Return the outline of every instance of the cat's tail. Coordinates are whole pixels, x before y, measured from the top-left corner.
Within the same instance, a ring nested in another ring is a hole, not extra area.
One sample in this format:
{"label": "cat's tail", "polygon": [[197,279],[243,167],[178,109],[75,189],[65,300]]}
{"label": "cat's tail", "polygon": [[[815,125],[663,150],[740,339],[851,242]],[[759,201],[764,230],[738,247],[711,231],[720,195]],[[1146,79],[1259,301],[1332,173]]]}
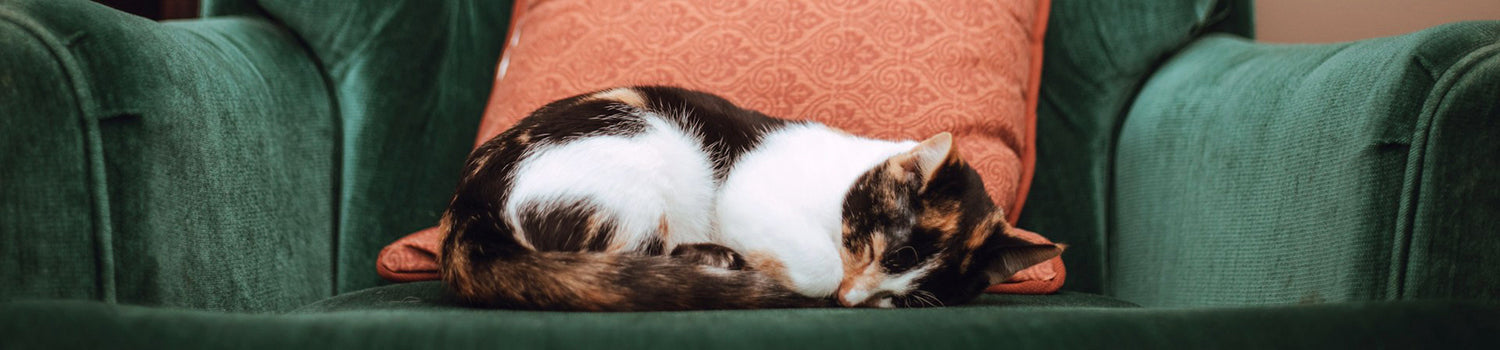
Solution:
{"label": "cat's tail", "polygon": [[735,270],[695,264],[667,256],[645,256],[590,252],[553,252],[521,251],[477,262],[470,259],[489,254],[474,254],[461,247],[444,253],[442,278],[450,293],[461,302],[473,306],[497,308],[571,311],[644,311],[813,307],[830,305],[827,300],[806,297],[792,291],[765,274],[752,270]]}

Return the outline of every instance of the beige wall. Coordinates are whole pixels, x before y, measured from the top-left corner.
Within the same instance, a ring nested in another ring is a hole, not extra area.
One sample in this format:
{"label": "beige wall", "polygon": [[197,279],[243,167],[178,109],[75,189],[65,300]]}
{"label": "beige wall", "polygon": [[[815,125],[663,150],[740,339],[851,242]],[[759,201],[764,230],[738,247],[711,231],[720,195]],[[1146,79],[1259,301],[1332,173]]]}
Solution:
{"label": "beige wall", "polygon": [[1265,42],[1309,43],[1346,41],[1403,34],[1445,23],[1466,20],[1500,20],[1500,0],[1256,0],[1256,30],[1258,40]]}

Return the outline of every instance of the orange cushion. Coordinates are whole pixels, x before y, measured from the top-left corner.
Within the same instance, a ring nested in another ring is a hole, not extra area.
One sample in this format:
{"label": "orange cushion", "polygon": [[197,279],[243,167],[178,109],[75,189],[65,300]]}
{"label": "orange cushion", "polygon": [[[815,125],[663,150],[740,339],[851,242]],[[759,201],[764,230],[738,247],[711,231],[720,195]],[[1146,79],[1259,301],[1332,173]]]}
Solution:
{"label": "orange cushion", "polygon": [[475,145],[489,140],[543,104],[580,93],[623,85],[654,84],[674,85],[716,93],[742,106],[782,118],[816,120],[859,135],[890,139],[923,139],[943,131],[953,132],[960,153],[979,170],[992,196],[1015,222],[1029,185],[1034,161],[1034,128],[1048,0],[983,1],[979,0],[719,1],[669,0],[650,1],[606,0],[521,0]]}
{"label": "orange cushion", "polygon": [[[991,286],[985,292],[996,293],[1019,294],[1047,294],[1055,292],[1064,284],[1066,273],[1062,259],[1058,257],[1019,271],[1004,283]],[[1016,228],[1011,233],[1031,243],[1042,244],[1053,243],[1039,234]]]}
{"label": "orange cushion", "polygon": [[396,282],[410,282],[440,279],[438,260],[444,235],[436,225],[409,235],[398,240],[382,249],[377,260],[377,272],[385,279]]}
{"label": "orange cushion", "polygon": [[[647,2],[624,0],[519,0],[499,71],[475,144],[494,137],[533,110],[549,102],[575,94],[617,86],[648,84],[675,85],[719,94],[740,105],[777,117],[815,120],[856,134],[888,139],[922,139],[942,131],[953,132],[959,153],[981,173],[989,192],[1014,223],[1025,200],[1034,162],[1034,132],[1043,40],[1049,0],[860,0],[826,1],[813,0],[723,1],[662,0]],[[402,240],[382,252],[381,274],[407,263],[386,260],[386,251],[403,251]],[[1061,282],[1061,261],[1057,259],[1054,278]],[[418,253],[400,256],[428,258]]]}

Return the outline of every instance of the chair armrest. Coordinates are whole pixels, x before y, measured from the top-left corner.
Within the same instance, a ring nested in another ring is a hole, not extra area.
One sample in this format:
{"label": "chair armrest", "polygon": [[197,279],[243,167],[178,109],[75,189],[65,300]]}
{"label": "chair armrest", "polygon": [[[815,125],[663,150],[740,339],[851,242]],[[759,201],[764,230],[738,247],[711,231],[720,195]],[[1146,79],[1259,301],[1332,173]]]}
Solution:
{"label": "chair armrest", "polygon": [[7,0],[0,5],[0,123],[0,300],[22,297],[74,298],[232,310],[277,310],[295,307],[330,295],[331,246],[334,221],[337,119],[323,73],[294,36],[266,19],[239,17],[160,23],[122,13],[94,3],[75,0]]}
{"label": "chair armrest", "polygon": [[1142,305],[1244,304],[1435,298],[1500,298],[1500,186],[1500,98],[1500,22],[1470,22],[1446,25],[1403,36],[1327,45],[1267,45],[1227,36],[1208,36],[1190,45],[1164,65],[1144,86],[1122,126],[1115,158],[1109,260],[1109,292]]}
{"label": "chair armrest", "polygon": [[328,74],[342,126],[339,178],[340,198],[339,203],[335,292],[346,292],[386,284],[373,269],[379,251],[396,239],[436,223],[456,188],[466,157],[473,148],[479,123],[495,82],[500,53],[505,42],[514,0],[372,1],[220,0],[206,4],[210,13],[260,11],[296,35]]}

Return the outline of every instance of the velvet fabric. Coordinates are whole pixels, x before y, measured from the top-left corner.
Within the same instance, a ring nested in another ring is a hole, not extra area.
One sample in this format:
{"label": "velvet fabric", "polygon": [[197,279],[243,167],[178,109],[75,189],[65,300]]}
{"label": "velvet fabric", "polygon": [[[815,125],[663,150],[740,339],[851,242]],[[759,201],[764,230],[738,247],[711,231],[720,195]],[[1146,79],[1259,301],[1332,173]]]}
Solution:
{"label": "velvet fabric", "polygon": [[181,348],[643,347],[767,347],[1164,348],[1493,347],[1500,342],[1496,231],[1500,226],[1500,146],[1496,96],[1500,96],[1499,22],[1459,23],[1397,37],[1328,45],[1268,45],[1249,42],[1248,1],[1054,0],[1043,67],[1036,176],[1020,224],[1068,245],[1069,292],[1038,296],[986,296],[975,305],[921,310],[830,309],[598,314],[471,310],[445,304],[435,283],[380,287],[373,263],[378,249],[398,236],[434,222],[447,200],[485,102],[511,3],[478,1],[209,1],[204,7],[210,18],[156,23],[81,0],[0,0],[0,348]]}
{"label": "velvet fabric", "polygon": [[1221,305],[1465,297],[1495,298],[1500,284],[1500,266],[1490,229],[1500,194],[1493,186],[1479,185],[1497,180],[1500,144],[1489,138],[1457,131],[1498,130],[1497,100],[1500,78],[1500,22],[1474,22],[1445,25],[1403,36],[1329,45],[1264,45],[1221,34],[1198,40],[1164,65],[1143,88],[1122,128],[1115,157],[1113,229],[1110,239],[1110,291],[1118,297],[1152,306]]}
{"label": "velvet fabric", "polygon": [[[382,284],[374,269],[377,253],[387,244],[406,234],[435,223],[452,195],[484,109],[510,17],[511,1],[475,0],[441,1],[419,0],[339,1],[269,0],[257,2],[266,15],[279,21],[298,37],[328,78],[341,123],[338,182],[339,186],[334,293],[356,290]],[[227,3],[209,9],[233,8]]]}
{"label": "velvet fabric", "polygon": [[[578,348],[645,349],[689,348],[864,349],[998,349],[1201,348],[1232,349],[1488,348],[1500,341],[1500,307],[1490,304],[1436,301],[1224,308],[1150,309],[1126,307],[1037,305],[989,297],[993,304],[937,309],[874,310],[825,309],[638,313],[559,313],[404,307],[402,302],[350,310],[264,315],[224,313],[63,301],[27,302],[0,305],[0,348],[72,348],[161,349],[165,347],[232,349]],[[61,329],[80,336],[53,336]]]}
{"label": "velvet fabric", "polygon": [[1044,64],[1037,125],[1037,161],[1031,191],[1017,225],[1046,235],[1053,240],[1071,245],[1066,256],[1070,273],[1067,291],[1106,292],[1110,222],[1112,158],[1117,132],[1138,90],[1159,64],[1202,33],[1221,31],[1248,37],[1251,32],[1250,0],[1128,0],[1106,1],[1082,0],[1053,0],[1044,49]]}
{"label": "velvet fabric", "polygon": [[337,120],[320,69],[298,44],[294,34],[264,18],[228,17],[160,24],[89,2],[16,0],[0,3],[0,61],[1,151],[0,208],[0,298],[57,297],[234,311],[286,310],[331,295]]}

